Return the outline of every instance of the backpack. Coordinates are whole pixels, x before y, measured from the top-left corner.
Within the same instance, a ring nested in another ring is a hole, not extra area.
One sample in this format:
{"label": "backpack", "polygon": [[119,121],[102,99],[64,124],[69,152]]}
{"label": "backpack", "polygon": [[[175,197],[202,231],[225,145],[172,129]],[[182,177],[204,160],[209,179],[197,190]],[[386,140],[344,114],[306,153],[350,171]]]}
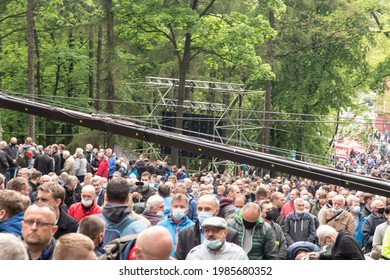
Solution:
{"label": "backpack", "polygon": [[126,260],[130,250],[134,245],[137,237],[138,233],[136,234],[132,234],[117,238],[108,243],[106,246],[104,246],[105,253],[98,257],[99,260]]}
{"label": "backpack", "polygon": [[103,239],[103,243],[102,245],[103,247],[112,241],[113,240],[122,237],[122,233],[125,228],[136,220],[128,215],[126,215],[124,219],[122,219],[119,223],[115,224],[111,224],[107,225],[107,220],[101,213],[99,214],[98,214],[100,218],[104,220],[106,224]]}
{"label": "backpack", "polygon": [[17,161],[16,163],[20,168],[24,168],[28,167],[30,159],[34,156],[33,155],[32,151],[30,151],[30,147],[22,147],[20,150],[20,152],[16,160]]}

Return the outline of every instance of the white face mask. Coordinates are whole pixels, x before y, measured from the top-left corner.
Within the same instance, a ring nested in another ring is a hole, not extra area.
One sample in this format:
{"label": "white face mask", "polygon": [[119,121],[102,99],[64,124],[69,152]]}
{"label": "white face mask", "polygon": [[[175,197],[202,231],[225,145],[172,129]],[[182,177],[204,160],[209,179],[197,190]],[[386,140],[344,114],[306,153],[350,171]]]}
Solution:
{"label": "white face mask", "polygon": [[157,211],[156,215],[157,213],[157,216],[162,217],[164,217],[164,212],[162,211]]}
{"label": "white face mask", "polygon": [[93,202],[93,200],[86,200],[82,199],[81,202],[83,206],[88,208],[88,207],[92,206]]}

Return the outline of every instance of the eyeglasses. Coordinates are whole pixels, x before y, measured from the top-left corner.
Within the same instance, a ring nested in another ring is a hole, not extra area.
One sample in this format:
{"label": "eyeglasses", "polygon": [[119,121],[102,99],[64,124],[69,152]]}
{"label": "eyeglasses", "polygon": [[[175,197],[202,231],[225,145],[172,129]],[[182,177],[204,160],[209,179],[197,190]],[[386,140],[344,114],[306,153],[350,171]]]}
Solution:
{"label": "eyeglasses", "polygon": [[222,230],[224,228],[203,228],[204,233],[208,233],[209,232],[213,234],[214,234]]}
{"label": "eyeglasses", "polygon": [[29,219],[24,219],[23,222],[27,224],[29,226],[33,226],[35,223],[37,227],[40,228],[44,227],[49,226],[49,225],[54,226],[54,225],[55,224],[41,221],[36,221]]}

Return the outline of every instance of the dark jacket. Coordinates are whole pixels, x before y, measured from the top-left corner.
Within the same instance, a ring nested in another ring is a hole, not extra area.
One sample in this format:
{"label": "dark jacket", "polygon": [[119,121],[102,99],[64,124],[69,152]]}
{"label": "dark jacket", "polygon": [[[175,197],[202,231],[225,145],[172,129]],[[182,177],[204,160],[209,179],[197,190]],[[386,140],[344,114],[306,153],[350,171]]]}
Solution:
{"label": "dark jacket", "polygon": [[[54,250],[56,242],[56,241],[52,236],[50,244],[45,248],[43,250],[41,256],[36,260],[51,260]],[[29,259],[31,260],[31,258],[29,255]]]}
{"label": "dark jacket", "polygon": [[365,253],[367,253],[371,252],[372,248],[373,237],[375,232],[376,227],[380,224],[386,221],[386,220],[383,215],[379,217],[374,213],[371,213],[364,222],[363,225],[362,235],[363,237],[363,245],[365,249]]}
{"label": "dark jacket", "polygon": [[5,149],[5,151],[7,158],[8,163],[10,167],[14,167],[17,165],[11,162],[16,159],[16,155],[19,148],[18,145],[13,145],[9,144]]}
{"label": "dark jacket", "polygon": [[50,156],[46,154],[41,154],[43,155],[38,155],[35,160],[34,163],[33,167],[42,173],[42,175],[46,175],[55,170],[54,167],[54,161]]}
{"label": "dark jacket", "polygon": [[[177,248],[175,254],[175,258],[178,260],[185,260],[188,253],[191,249],[201,244],[201,235],[200,231],[199,222],[196,222],[196,224],[185,228],[180,231],[178,237],[178,243]],[[239,237],[238,232],[234,229],[228,226],[228,232],[226,237],[226,241],[234,244],[239,245]]]}
{"label": "dark jacket", "polygon": [[300,215],[294,211],[287,215],[285,229],[285,234],[288,246],[298,241],[305,241],[309,242],[316,243],[316,235],[315,222],[313,218],[310,213],[305,212]]}
{"label": "dark jacket", "polygon": [[320,254],[320,259],[337,260],[365,260],[364,254],[360,247],[359,243],[355,239],[349,232],[345,230],[341,230],[338,235],[335,242],[331,255]]}
{"label": "dark jacket", "polygon": [[9,166],[7,159],[6,153],[2,150],[0,150],[0,173],[4,175],[5,175],[7,170]]}
{"label": "dark jacket", "polygon": [[61,162],[61,157],[58,151],[57,151],[53,153],[52,152],[52,156],[54,163],[54,172],[57,174],[55,175],[59,175],[61,174],[60,170],[62,169]]}
{"label": "dark jacket", "polygon": [[270,224],[274,232],[275,236],[275,243],[277,251],[278,257],[283,260],[286,259],[287,251],[287,244],[284,231],[279,224],[274,222],[275,221],[270,221],[269,225]]}
{"label": "dark jacket", "polygon": [[57,222],[58,229],[56,233],[54,234],[54,238],[57,239],[63,235],[73,232],[77,232],[79,224],[77,220],[76,220],[70,216],[60,207],[60,216]]}

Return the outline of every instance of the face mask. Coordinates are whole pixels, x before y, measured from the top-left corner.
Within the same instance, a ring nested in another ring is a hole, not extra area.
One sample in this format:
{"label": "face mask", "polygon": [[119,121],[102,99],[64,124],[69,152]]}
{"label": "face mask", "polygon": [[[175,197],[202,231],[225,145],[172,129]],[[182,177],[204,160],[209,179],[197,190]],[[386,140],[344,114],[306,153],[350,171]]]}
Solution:
{"label": "face mask", "polygon": [[157,216],[162,217],[164,217],[164,212],[162,211],[157,211],[156,215],[157,213]]}
{"label": "face mask", "polygon": [[378,208],[377,212],[382,215],[384,214],[385,210],[384,206],[383,208]]}
{"label": "face mask", "polygon": [[93,202],[93,200],[86,200],[82,199],[81,202],[83,206],[88,208],[88,207],[92,206]]}
{"label": "face mask", "polygon": [[185,210],[183,209],[173,209],[172,212],[173,219],[174,218],[177,220],[181,220],[185,215]]}
{"label": "face mask", "polygon": [[215,193],[214,192],[213,188],[212,191],[211,189],[209,193],[211,194]]}
{"label": "face mask", "polygon": [[342,212],[344,210],[342,208],[338,209],[334,209],[333,207],[333,212],[336,214],[338,214]]}
{"label": "face mask", "polygon": [[272,216],[273,217],[271,212],[273,211],[268,211],[267,213],[266,211],[265,219],[269,220],[270,222],[272,220]]}
{"label": "face mask", "polygon": [[257,222],[258,221],[253,222],[249,222],[243,219],[243,221],[242,219],[245,228],[248,229],[253,229],[255,226]]}
{"label": "face mask", "polygon": [[210,212],[199,212],[198,215],[199,224],[201,225],[205,219],[212,217],[212,213]]}
{"label": "face mask", "polygon": [[204,243],[209,249],[213,250],[222,246],[222,241],[219,239],[210,241],[206,239],[204,239]]}
{"label": "face mask", "polygon": [[352,210],[354,213],[358,214],[360,211],[360,206],[355,206]]}
{"label": "face mask", "polygon": [[304,213],[305,212],[309,213],[310,211],[310,209],[304,209]]}
{"label": "face mask", "polygon": [[305,212],[302,210],[296,210],[294,211],[298,214],[303,214]]}
{"label": "face mask", "polygon": [[302,198],[303,200],[308,201],[308,195],[303,195]]}

